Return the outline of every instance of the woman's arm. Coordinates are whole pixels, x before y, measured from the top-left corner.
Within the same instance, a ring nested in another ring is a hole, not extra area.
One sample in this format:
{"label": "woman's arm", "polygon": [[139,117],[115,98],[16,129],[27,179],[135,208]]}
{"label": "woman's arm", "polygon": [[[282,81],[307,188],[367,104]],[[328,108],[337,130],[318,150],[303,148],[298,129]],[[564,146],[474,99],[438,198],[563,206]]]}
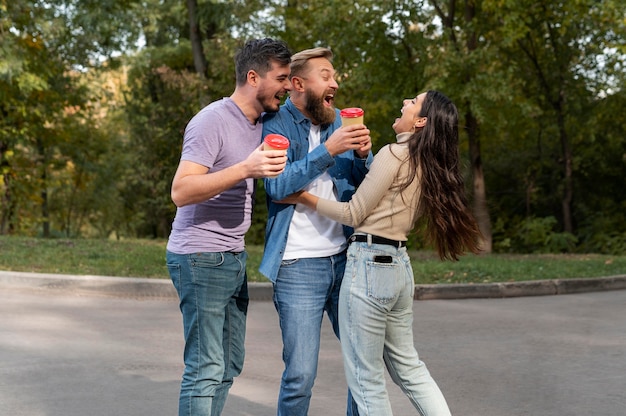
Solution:
{"label": "woman's arm", "polygon": [[354,227],[363,222],[376,207],[393,182],[397,174],[400,162],[389,150],[388,145],[379,151],[375,158],[370,171],[349,202],[339,202],[322,199],[305,191],[292,194],[276,203],[282,203],[295,204],[299,203],[318,211],[323,215],[341,223]]}

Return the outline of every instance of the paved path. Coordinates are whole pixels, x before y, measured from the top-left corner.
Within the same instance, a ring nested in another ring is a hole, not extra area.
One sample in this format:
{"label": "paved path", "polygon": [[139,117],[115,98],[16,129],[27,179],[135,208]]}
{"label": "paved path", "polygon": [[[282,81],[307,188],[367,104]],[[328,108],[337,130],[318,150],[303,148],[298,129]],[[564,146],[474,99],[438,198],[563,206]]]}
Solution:
{"label": "paved path", "polygon": [[[416,301],[414,329],[417,348],[444,392],[455,416],[618,416],[626,413],[626,290],[616,290],[555,296],[539,296],[498,299],[466,299]],[[95,292],[83,293],[56,287],[27,289],[22,285],[0,284],[0,415],[24,416],[151,416],[176,414],[178,388],[182,365],[182,324],[176,301],[170,297],[138,297],[102,296]],[[246,362],[243,374],[235,381],[224,412],[226,416],[273,416],[282,364],[280,334],[272,302],[253,301],[249,309]],[[321,362],[309,416],[344,415],[345,387],[339,345],[325,322],[322,343]],[[416,415],[396,386],[389,385],[395,416]]]}

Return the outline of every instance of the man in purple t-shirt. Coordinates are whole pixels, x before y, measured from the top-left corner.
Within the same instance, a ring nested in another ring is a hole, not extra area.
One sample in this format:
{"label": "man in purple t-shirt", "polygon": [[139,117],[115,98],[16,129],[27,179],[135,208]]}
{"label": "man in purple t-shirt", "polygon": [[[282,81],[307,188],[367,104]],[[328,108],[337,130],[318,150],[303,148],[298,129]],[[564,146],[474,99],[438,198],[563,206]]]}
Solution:
{"label": "man in purple t-shirt", "polygon": [[212,103],[196,114],[186,127],[180,163],[172,182],[171,197],[178,208],[168,243],[166,257],[171,278],[179,296],[183,320],[185,343],[184,356],[185,368],[180,389],[179,416],[221,415],[233,378],[240,374],[243,365],[245,329],[248,298],[244,236],[251,222],[253,179],[277,175],[284,170],[287,158],[284,150],[263,151],[260,145],[262,130],[261,113],[278,111],[281,98],[292,88],[289,79],[291,54],[284,42],[267,39],[248,41],[235,57],[236,71],[236,86],[232,95]]}

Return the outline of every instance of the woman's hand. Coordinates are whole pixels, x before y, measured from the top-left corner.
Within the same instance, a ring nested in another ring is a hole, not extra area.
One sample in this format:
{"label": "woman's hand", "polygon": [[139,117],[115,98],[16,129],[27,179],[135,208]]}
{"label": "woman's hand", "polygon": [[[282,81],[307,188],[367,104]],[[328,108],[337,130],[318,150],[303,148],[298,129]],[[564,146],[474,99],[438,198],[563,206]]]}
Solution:
{"label": "woman's hand", "polygon": [[284,198],[284,199],[277,201],[273,201],[273,202],[281,204],[296,204],[300,202],[300,198],[302,194],[306,192],[307,191],[299,191]]}

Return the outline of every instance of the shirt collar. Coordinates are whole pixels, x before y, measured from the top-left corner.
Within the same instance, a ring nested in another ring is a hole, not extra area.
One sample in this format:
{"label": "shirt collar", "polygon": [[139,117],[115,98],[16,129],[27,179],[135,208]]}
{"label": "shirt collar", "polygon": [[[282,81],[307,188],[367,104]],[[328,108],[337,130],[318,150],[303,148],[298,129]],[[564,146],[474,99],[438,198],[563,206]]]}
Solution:
{"label": "shirt collar", "polygon": [[413,133],[411,132],[404,132],[396,135],[397,144],[398,143],[405,143],[409,140]]}
{"label": "shirt collar", "polygon": [[305,121],[309,121],[303,113],[297,108],[293,102],[292,103],[291,97],[288,97],[284,105],[288,108],[287,109],[292,115],[297,125]]}

